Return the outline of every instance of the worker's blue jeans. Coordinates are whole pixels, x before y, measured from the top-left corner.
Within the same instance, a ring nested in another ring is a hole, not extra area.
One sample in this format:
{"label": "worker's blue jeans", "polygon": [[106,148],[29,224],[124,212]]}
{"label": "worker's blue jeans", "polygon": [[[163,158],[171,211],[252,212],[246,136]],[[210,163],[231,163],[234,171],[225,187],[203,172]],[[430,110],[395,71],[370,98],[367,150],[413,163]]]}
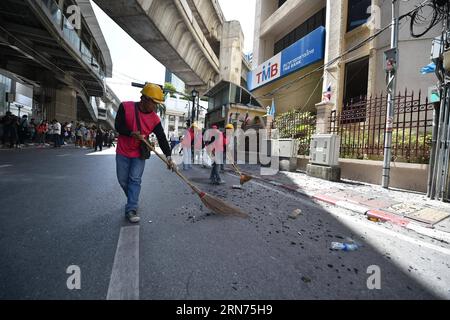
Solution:
{"label": "worker's blue jeans", "polygon": [[145,161],[138,158],[129,158],[119,154],[116,154],[116,169],[118,181],[124,192],[127,197],[127,203],[125,209],[125,213],[135,209],[137,212],[138,206],[139,198],[141,187],[142,176],[144,171],[145,165]]}

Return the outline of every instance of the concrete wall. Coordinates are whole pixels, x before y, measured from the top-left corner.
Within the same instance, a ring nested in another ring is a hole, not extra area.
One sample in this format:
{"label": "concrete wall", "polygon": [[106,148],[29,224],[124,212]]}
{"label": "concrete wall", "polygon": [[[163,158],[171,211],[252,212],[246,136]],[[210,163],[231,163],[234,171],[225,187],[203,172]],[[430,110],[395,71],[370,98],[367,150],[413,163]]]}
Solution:
{"label": "concrete wall", "polygon": [[[370,22],[347,33],[348,0],[327,0],[327,38],[325,63],[330,61],[378,31],[372,27],[372,21],[381,29],[391,22],[391,1],[373,0],[373,4],[380,7]],[[345,67],[347,63],[368,56],[369,62],[368,95],[375,95],[386,94],[386,75],[384,69],[384,52],[390,48],[390,29],[388,29],[371,42],[359,49],[345,56],[340,62],[330,66],[324,74],[325,79],[323,90],[331,83],[333,94],[331,100],[335,109],[341,110],[343,102]],[[428,87],[433,86],[436,81],[435,75],[420,75],[420,68],[430,63],[431,40],[440,34],[441,26],[436,27],[426,35],[419,39],[411,38],[408,20],[403,20],[401,24],[399,42],[399,57],[397,91],[403,92],[407,89],[416,92],[420,90],[426,94]],[[408,2],[400,1],[400,15],[405,14],[423,1],[413,0]]]}
{"label": "concrete wall", "polygon": [[[423,164],[391,163],[391,176],[390,187],[421,192],[427,192],[428,165]],[[347,179],[381,185],[383,161],[370,161],[347,159],[340,159],[340,164],[342,171],[342,178]]]}
{"label": "concrete wall", "polygon": [[307,19],[319,10],[325,6],[326,0],[287,0],[283,6],[278,9],[278,0],[257,0],[256,4],[255,23],[253,59],[253,67],[257,66],[269,59],[274,55],[274,44]]}
{"label": "concrete wall", "polygon": [[[428,165],[422,164],[396,163],[395,162],[391,164],[391,176],[390,187],[427,193]],[[373,161],[349,159],[339,159],[340,163],[342,179],[357,181],[379,185],[381,185],[383,161]],[[297,159],[297,168],[302,171],[306,171],[306,167],[309,162],[309,157],[298,156]]]}

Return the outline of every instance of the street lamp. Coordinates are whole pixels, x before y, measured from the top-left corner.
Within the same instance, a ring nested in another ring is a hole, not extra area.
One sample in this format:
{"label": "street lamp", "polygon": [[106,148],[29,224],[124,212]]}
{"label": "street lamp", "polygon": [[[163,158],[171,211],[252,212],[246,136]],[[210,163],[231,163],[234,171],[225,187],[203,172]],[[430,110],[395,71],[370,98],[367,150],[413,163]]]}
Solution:
{"label": "street lamp", "polygon": [[195,117],[195,104],[196,98],[197,98],[199,93],[194,88],[191,93],[193,105],[192,107],[191,120],[191,124],[194,123]]}

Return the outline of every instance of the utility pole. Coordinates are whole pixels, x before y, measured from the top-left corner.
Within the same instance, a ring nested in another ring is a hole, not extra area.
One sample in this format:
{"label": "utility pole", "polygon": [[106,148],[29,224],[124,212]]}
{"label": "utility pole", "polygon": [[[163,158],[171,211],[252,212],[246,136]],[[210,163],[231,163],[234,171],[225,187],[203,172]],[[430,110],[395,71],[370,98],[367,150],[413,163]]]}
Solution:
{"label": "utility pole", "polygon": [[397,0],[392,0],[392,15],[391,38],[391,49],[386,54],[386,64],[388,72],[388,93],[387,110],[386,121],[385,136],[384,159],[382,183],[382,188],[389,188],[390,180],[390,165],[392,154],[392,134],[394,114],[396,87],[397,77],[396,73],[398,66],[398,59],[399,55],[398,53],[399,31],[399,12],[400,2]]}

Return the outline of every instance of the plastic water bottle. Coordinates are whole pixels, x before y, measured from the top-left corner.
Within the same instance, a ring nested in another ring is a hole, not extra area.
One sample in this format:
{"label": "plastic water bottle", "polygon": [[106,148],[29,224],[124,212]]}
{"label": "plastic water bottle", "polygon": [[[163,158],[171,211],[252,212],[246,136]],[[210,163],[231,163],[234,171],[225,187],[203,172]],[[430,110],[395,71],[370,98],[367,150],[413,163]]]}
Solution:
{"label": "plastic water bottle", "polygon": [[354,244],[343,243],[337,242],[332,242],[331,247],[333,250],[348,251],[355,251],[358,249],[358,245]]}

